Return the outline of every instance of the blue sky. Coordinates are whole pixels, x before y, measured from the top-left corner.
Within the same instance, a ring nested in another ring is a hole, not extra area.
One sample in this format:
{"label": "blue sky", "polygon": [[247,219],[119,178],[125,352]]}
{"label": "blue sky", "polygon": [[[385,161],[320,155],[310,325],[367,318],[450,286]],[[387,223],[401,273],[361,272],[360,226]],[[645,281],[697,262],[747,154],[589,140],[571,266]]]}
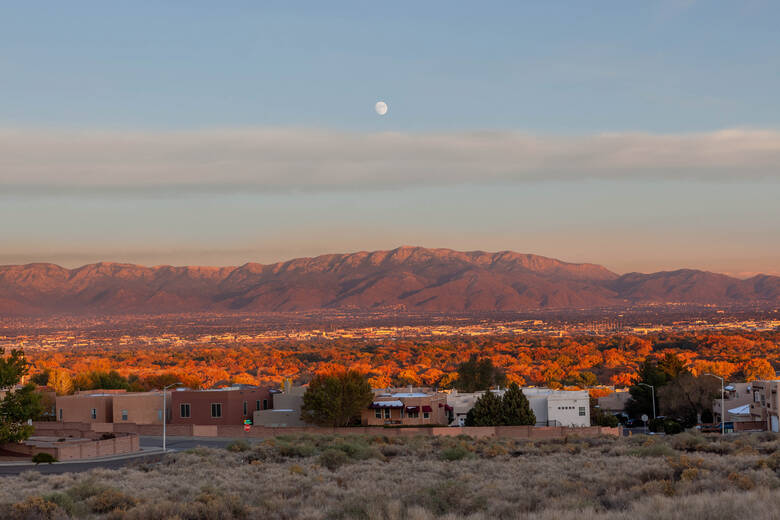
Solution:
{"label": "blue sky", "polygon": [[[0,263],[51,261],[71,265],[102,259],[148,263],[235,263],[280,260],[294,256],[411,244],[470,249],[510,249],[602,264],[618,271],[700,267],[738,274],[780,271],[780,194],[780,102],[780,40],[777,36],[780,3],[767,1],[718,2],[663,0],[642,2],[229,2],[77,2],[9,3],[0,15],[0,143],[6,159],[0,159]],[[378,98],[389,102],[389,115],[379,118],[371,109]],[[363,146],[377,159],[370,161],[352,151]],[[263,154],[247,153],[255,141]],[[697,153],[685,155],[693,138]],[[620,138],[604,143],[604,133]],[[245,143],[237,151],[231,138]]]}

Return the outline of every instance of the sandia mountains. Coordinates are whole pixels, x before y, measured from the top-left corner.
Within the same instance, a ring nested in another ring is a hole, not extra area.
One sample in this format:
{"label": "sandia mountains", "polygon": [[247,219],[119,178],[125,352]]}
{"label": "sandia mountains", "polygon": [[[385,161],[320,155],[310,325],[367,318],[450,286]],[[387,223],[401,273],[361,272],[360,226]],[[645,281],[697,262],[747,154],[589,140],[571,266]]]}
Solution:
{"label": "sandia mountains", "polygon": [[237,267],[147,267],[129,264],[97,263],[70,270],[53,264],[0,265],[0,314],[13,316],[57,314],[156,314],[190,312],[274,312],[322,309],[351,309],[368,310],[402,306],[410,311],[453,312],[516,311],[534,309],[557,309],[669,302],[727,305],[757,304],[780,305],[780,277],[760,275],[744,280],[704,271],[684,270],[646,274],[632,273],[620,276],[598,265],[569,263],[549,258],[506,251],[495,253],[402,247],[395,250],[326,255],[267,265],[250,263]]}

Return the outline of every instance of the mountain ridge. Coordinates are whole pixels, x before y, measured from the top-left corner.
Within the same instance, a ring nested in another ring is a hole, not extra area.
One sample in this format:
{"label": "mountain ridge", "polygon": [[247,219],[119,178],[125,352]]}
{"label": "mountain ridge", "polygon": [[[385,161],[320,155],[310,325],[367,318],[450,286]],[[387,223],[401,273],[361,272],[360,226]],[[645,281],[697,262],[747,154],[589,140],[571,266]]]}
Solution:
{"label": "mountain ridge", "polygon": [[404,308],[417,311],[460,312],[510,311],[615,306],[646,303],[735,304],[780,304],[780,276],[758,275],[742,280],[721,274],[692,269],[619,275],[597,264],[567,262],[547,257],[510,251],[488,252],[402,246],[397,249],[323,255],[267,264],[249,262],[239,266],[144,266],[126,263],[100,262],[69,269],[48,262],[0,266],[0,313],[7,315],[84,314],[212,312],[256,312],[328,309],[359,309]]}

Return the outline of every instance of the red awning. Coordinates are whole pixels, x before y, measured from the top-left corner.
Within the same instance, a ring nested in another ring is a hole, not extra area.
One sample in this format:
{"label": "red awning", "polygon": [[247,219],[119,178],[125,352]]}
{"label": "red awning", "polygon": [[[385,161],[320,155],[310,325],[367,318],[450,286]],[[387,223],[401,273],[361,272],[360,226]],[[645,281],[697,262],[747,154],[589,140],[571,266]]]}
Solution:
{"label": "red awning", "polygon": [[448,411],[454,411],[454,408],[452,406],[448,405],[444,405],[445,410]]}
{"label": "red awning", "polygon": [[423,406],[422,407],[422,411],[425,412],[432,412],[432,410],[431,406],[425,405]]}
{"label": "red awning", "polygon": [[415,406],[407,406],[406,409],[407,412],[413,413],[418,411],[419,409],[419,407]]}

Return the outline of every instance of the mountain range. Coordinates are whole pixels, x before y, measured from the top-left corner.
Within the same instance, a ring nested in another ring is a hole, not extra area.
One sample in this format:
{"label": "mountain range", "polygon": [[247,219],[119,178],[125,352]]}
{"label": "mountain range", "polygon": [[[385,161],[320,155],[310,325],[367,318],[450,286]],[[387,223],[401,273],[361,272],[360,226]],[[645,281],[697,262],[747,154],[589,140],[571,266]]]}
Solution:
{"label": "mountain range", "polygon": [[417,247],[401,247],[394,250],[325,255],[266,265],[249,263],[237,267],[145,266],[115,263],[95,263],[72,269],[44,263],[0,266],[0,315],[93,314],[159,314],[189,312],[273,312],[325,309],[373,310],[392,307],[415,311],[448,312],[479,312],[600,307],[652,303],[680,303],[730,305],[757,304],[775,305],[780,303],[780,276],[759,275],[744,280],[705,271],[687,269],[646,274],[631,273],[620,276],[599,265],[570,263],[535,255],[505,251],[493,253],[479,251],[465,252]]}

